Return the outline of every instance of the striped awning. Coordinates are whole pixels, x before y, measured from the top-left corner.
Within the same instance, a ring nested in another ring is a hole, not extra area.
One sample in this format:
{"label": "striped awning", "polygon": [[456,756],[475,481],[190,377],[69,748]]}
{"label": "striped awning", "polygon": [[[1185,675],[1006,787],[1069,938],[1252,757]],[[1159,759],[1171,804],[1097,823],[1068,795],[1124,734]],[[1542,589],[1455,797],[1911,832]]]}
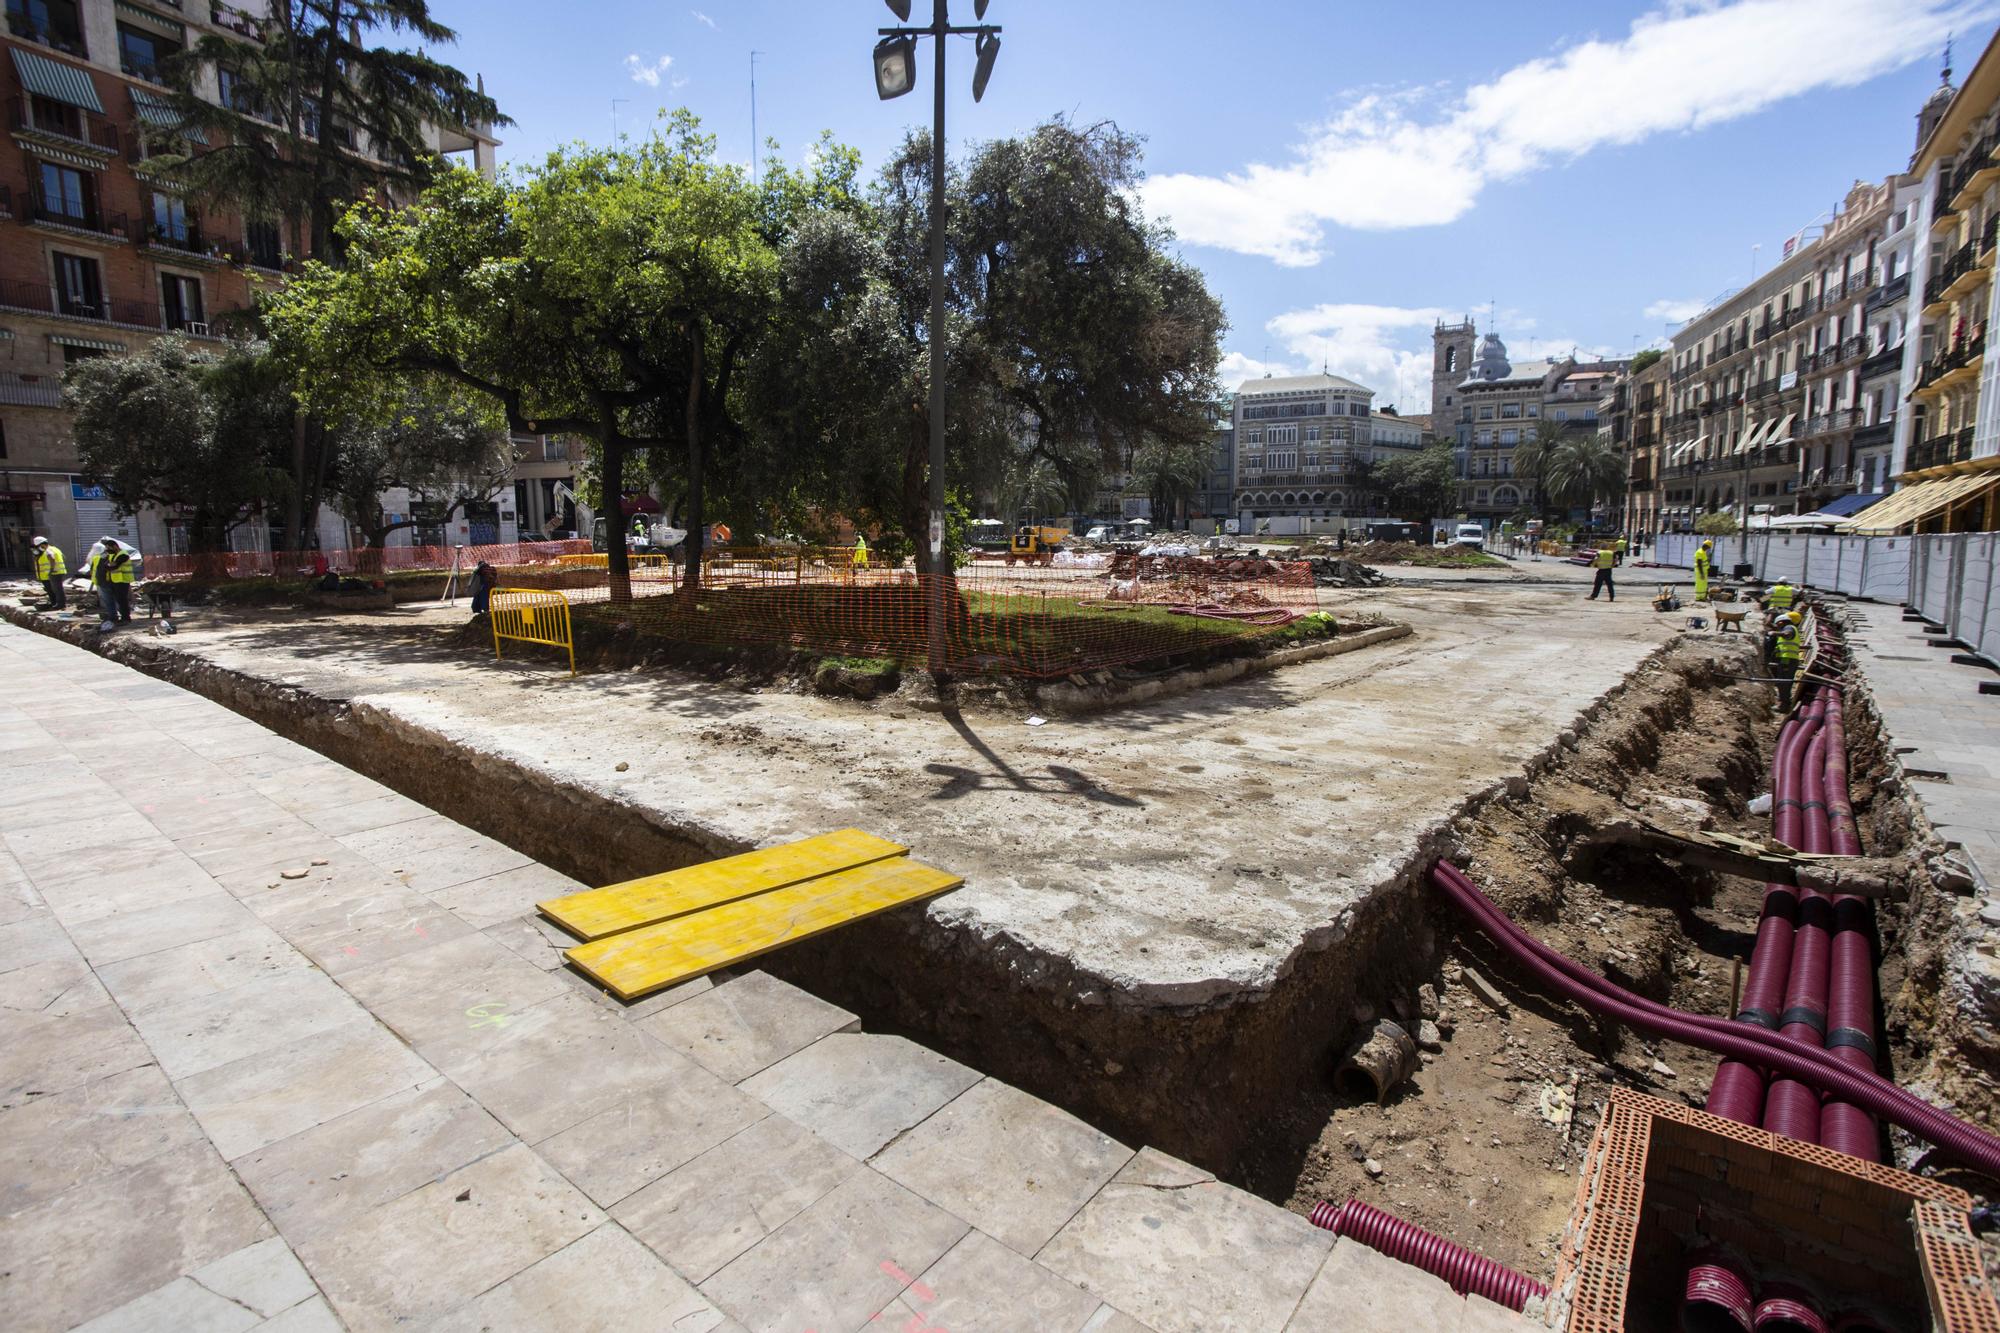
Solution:
{"label": "striped awning", "polygon": [[154,12],[128,0],[116,0],[115,9],[121,19],[131,21],[171,37],[184,44],[186,40],[186,28],[185,24]]}
{"label": "striped awning", "polygon": [[12,47],[11,53],[17,73],[23,86],[29,93],[44,96],[100,114],[105,113],[89,74],[81,68],[47,58],[18,47]]}
{"label": "striped awning", "polygon": [[1759,446],[1764,436],[1772,423],[1767,421],[1747,429],[1737,446],[1735,452],[1739,454],[1746,452]]}
{"label": "striped awning", "polygon": [[203,131],[185,125],[183,119],[169,102],[155,94],[133,86],[130,91],[136,112],[142,121],[156,128],[178,134],[193,142],[205,144],[209,141]]}
{"label": "striped awning", "polygon": [[112,352],[123,352],[127,345],[121,342],[88,338],[64,334],[49,334],[50,341],[59,345],[84,349]]}
{"label": "striped awning", "polygon": [[1791,429],[1797,414],[1793,413],[1786,413],[1763,444],[1768,447],[1773,447],[1791,442]]}

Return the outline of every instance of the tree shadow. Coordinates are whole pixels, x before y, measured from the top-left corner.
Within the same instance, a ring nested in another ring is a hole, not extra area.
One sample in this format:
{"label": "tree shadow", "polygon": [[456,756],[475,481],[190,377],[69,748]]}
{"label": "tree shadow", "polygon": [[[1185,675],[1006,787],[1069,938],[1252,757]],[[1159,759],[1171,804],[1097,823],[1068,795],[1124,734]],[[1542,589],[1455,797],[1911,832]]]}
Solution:
{"label": "tree shadow", "polygon": [[956,708],[941,711],[951,728],[990,766],[986,771],[938,762],[925,764],[925,772],[947,779],[929,800],[954,800],[980,790],[1011,790],[1031,794],[1080,797],[1091,802],[1126,809],[1144,808],[1144,801],[1108,790],[1089,776],[1071,768],[1053,764],[1047,766],[1047,777],[1024,773],[1006,760],[975,732]]}

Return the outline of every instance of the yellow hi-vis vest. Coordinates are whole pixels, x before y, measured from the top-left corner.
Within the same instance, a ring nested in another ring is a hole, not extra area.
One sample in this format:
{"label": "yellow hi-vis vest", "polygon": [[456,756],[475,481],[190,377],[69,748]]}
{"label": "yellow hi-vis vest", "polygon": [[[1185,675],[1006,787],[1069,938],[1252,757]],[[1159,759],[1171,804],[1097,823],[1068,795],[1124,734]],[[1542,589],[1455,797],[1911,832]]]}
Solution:
{"label": "yellow hi-vis vest", "polygon": [[1595,554],[1594,569],[1609,569],[1613,567],[1615,562],[1615,552],[1614,548],[1608,546],[1598,548]]}
{"label": "yellow hi-vis vest", "polygon": [[1693,558],[1694,569],[1698,577],[1706,578],[1708,576],[1711,560],[1710,554],[1706,548],[1697,548]]}
{"label": "yellow hi-vis vest", "polygon": [[89,569],[91,583],[107,582],[114,584],[131,584],[134,580],[131,551],[121,549],[115,555],[101,551],[91,558]]}
{"label": "yellow hi-vis vest", "polygon": [[1801,660],[1802,650],[1797,627],[1788,624],[1776,631],[1775,655],[1781,663],[1796,664]]}
{"label": "yellow hi-vis vest", "polygon": [[35,550],[34,572],[36,580],[45,580],[65,576],[67,572],[64,554],[60,549],[52,544],[47,544]]}
{"label": "yellow hi-vis vest", "polygon": [[1767,594],[1766,604],[1768,609],[1779,611],[1789,610],[1794,604],[1796,592],[1789,584],[1781,582],[1770,589]]}

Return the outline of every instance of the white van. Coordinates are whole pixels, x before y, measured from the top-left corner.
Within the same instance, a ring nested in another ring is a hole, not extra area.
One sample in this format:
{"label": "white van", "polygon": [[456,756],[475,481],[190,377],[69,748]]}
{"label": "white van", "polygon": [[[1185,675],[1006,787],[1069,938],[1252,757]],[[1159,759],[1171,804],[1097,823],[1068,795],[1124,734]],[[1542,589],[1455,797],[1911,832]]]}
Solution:
{"label": "white van", "polygon": [[1460,523],[1456,529],[1454,544],[1474,548],[1483,548],[1484,540],[1484,530],[1478,523]]}

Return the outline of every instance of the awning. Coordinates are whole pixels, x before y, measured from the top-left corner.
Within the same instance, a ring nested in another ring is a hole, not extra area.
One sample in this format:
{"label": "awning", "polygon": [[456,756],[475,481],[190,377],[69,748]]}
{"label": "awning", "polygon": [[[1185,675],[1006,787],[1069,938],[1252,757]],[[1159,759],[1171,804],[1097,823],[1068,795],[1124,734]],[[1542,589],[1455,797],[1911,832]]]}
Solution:
{"label": "awning", "polygon": [[1841,523],[1839,531],[1851,534],[1886,534],[1899,532],[1952,505],[1964,501],[2000,484],[2000,473],[1982,472],[1919,482],[1902,488],[1860,514]]}
{"label": "awning", "polygon": [[1763,441],[1763,447],[1773,447],[1791,442],[1791,430],[1797,414],[1788,412],[1780,420],[1768,438]]}
{"label": "awning", "polygon": [[1883,493],[1853,493],[1835,498],[1819,508],[1817,514],[1843,518],[1850,517],[1888,497]]}
{"label": "awning", "polygon": [[1773,423],[1768,421],[1759,423],[1755,426],[1745,431],[1743,438],[1736,447],[1736,452],[1740,454],[1759,446],[1763,437]]}
{"label": "awning", "polygon": [[183,119],[165,99],[134,86],[130,91],[135,109],[141,120],[154,127],[177,134],[193,142],[205,144],[209,141],[201,130],[185,125]]}
{"label": "awning", "polygon": [[49,334],[49,340],[57,345],[110,352],[123,352],[127,345],[121,342],[94,339],[64,334]]}
{"label": "awning", "polygon": [[171,37],[184,44],[186,40],[186,28],[184,24],[153,12],[128,0],[116,0],[115,8],[121,20],[136,22],[143,26]]}
{"label": "awning", "polygon": [[86,71],[78,67],[46,58],[18,47],[12,47],[11,52],[17,73],[23,86],[29,93],[44,96],[103,115],[104,108]]}

